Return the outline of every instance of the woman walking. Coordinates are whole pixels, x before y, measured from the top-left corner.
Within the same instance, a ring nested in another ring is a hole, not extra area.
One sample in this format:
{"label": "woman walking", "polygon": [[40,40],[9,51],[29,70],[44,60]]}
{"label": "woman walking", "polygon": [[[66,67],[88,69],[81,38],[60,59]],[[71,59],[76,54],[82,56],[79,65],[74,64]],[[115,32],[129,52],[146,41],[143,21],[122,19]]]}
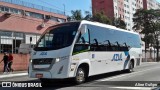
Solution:
{"label": "woman walking", "polygon": [[10,72],[13,72],[12,66],[13,62],[13,57],[11,53],[9,53],[8,60],[8,67]]}

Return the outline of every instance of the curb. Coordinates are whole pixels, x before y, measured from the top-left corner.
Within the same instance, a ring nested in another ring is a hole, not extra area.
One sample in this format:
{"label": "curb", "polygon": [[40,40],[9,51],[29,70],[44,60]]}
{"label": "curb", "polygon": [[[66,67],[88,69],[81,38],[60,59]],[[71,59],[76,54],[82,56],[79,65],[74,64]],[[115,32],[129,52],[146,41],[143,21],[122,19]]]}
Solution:
{"label": "curb", "polygon": [[0,79],[5,78],[14,77],[21,76],[25,76],[29,74],[27,73],[19,73],[15,74],[6,74],[0,75]]}

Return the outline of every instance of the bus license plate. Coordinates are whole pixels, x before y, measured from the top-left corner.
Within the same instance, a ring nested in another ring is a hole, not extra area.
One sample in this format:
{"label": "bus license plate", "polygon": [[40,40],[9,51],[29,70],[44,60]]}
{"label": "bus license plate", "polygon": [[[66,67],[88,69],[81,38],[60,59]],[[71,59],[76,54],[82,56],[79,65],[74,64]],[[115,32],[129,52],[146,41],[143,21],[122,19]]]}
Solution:
{"label": "bus license plate", "polygon": [[36,74],[36,78],[43,78],[43,74]]}

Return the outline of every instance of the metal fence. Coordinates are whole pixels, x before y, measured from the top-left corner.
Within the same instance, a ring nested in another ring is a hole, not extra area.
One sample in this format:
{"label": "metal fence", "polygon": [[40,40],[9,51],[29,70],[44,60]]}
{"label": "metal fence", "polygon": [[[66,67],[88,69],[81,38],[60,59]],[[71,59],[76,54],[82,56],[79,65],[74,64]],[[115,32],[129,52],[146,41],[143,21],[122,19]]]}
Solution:
{"label": "metal fence", "polygon": [[[145,56],[145,50],[143,50],[142,53],[142,61],[145,62],[156,62],[157,54],[156,50],[147,50],[146,53],[146,59]],[[159,58],[160,60],[160,56],[159,54]],[[159,53],[160,53],[160,52],[159,51]]]}
{"label": "metal fence", "polygon": [[18,5],[28,7],[28,8],[32,8],[45,11],[53,13],[61,14],[64,15],[64,12],[62,11],[51,8],[46,7],[39,5],[34,4],[27,2],[26,2],[19,0],[0,0],[0,2],[4,2]]}

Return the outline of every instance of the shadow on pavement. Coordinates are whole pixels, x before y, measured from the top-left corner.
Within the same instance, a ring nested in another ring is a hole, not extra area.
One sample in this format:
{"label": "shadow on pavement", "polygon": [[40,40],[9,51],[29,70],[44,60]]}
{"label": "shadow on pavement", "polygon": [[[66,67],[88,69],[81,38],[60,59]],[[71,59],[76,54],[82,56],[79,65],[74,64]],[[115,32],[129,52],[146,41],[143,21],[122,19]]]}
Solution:
{"label": "shadow on pavement", "polygon": [[[128,72],[122,71],[118,71],[116,72],[109,73],[93,76],[89,77],[85,83],[80,85],[76,85],[73,80],[73,79],[56,80],[48,80],[48,82],[46,83],[42,83],[42,88],[23,88],[23,90],[29,90],[27,89],[31,90],[33,89],[35,90],[35,89],[39,90],[44,89],[59,89],[69,87],[98,87],[97,85],[95,86],[95,84],[92,84],[96,82],[97,84],[96,80],[107,78],[114,76],[116,76],[127,73]],[[15,83],[41,83],[40,80],[32,80],[30,81],[18,81]],[[22,90],[22,88],[6,88],[4,89],[7,90]],[[0,90],[3,90],[4,88],[0,88]],[[1,87],[1,84],[0,86]]]}

